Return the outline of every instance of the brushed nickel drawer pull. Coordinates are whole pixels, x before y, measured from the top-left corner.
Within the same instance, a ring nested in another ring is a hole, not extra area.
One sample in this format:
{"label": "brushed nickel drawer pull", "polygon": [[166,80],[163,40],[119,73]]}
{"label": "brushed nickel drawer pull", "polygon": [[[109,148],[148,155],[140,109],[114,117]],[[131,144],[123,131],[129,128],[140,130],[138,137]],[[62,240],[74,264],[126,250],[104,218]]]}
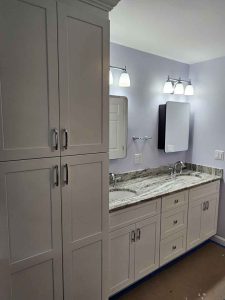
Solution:
{"label": "brushed nickel drawer pull", "polygon": [[177,246],[175,245],[173,245],[172,250],[176,250],[177,248]]}
{"label": "brushed nickel drawer pull", "polygon": [[174,220],[173,223],[175,226],[178,222],[178,220]]}
{"label": "brushed nickel drawer pull", "polygon": [[69,175],[68,164],[65,164],[65,177],[66,175],[64,183],[67,185],[69,184]]}
{"label": "brushed nickel drawer pull", "polygon": [[58,130],[57,129],[53,129],[54,143],[53,148],[54,146],[54,150],[58,150]]}
{"label": "brushed nickel drawer pull", "polygon": [[177,199],[173,202],[176,204],[178,204],[179,200]]}
{"label": "brushed nickel drawer pull", "polygon": [[57,165],[54,167],[55,174],[55,178],[54,185],[58,187],[59,185],[59,169]]}
{"label": "brushed nickel drawer pull", "polygon": [[69,130],[65,129],[62,131],[64,132],[64,136],[65,142],[63,147],[66,151],[68,148],[68,131]]}

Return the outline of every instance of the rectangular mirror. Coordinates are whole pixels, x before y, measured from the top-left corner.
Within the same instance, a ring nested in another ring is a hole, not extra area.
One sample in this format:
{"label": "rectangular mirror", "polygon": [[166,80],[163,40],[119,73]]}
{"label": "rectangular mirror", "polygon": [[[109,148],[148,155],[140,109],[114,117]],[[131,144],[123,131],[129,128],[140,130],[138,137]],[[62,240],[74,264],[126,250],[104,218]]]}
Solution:
{"label": "rectangular mirror", "polygon": [[120,96],[115,96],[111,95],[109,98],[109,159],[114,159],[125,158],[127,154],[127,140],[128,120],[128,101],[126,97]]}
{"label": "rectangular mirror", "polygon": [[164,149],[166,153],[184,151],[188,151],[189,141],[189,137],[190,115],[190,103],[174,102],[170,101],[163,105],[159,105],[159,120],[158,143],[158,149]]}

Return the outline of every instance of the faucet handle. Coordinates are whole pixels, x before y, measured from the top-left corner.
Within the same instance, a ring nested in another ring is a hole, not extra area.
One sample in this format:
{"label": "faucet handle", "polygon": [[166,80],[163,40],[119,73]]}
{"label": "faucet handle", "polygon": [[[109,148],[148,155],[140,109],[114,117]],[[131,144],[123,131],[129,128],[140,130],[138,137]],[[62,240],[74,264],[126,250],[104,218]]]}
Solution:
{"label": "faucet handle", "polygon": [[172,176],[174,172],[174,168],[173,167],[169,167],[170,175]]}

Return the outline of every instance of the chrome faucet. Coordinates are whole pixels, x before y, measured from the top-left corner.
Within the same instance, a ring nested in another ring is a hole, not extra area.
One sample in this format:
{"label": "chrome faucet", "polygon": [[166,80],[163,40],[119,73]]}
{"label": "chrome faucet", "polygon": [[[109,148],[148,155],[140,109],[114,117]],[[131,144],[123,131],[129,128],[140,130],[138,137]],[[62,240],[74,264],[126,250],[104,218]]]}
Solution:
{"label": "chrome faucet", "polygon": [[178,174],[177,171],[177,167],[180,166],[180,170],[179,174],[182,174],[183,170],[184,167],[185,169],[185,165],[184,162],[180,161],[179,161],[175,163],[174,166],[169,168],[170,172],[171,170],[170,176],[171,174],[171,178],[176,178],[177,174]]}
{"label": "chrome faucet", "polygon": [[121,177],[117,177],[116,174],[112,173],[109,173],[110,179],[110,185],[112,183],[113,188],[117,187],[116,186],[117,181],[121,180]]}

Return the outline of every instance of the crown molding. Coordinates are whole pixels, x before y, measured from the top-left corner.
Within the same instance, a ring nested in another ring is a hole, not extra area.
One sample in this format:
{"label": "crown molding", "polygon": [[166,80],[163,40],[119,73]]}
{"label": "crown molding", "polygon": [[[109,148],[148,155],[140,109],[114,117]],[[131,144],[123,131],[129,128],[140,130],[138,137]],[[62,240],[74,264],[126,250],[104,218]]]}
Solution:
{"label": "crown molding", "polygon": [[78,1],[83,2],[91,5],[102,9],[102,10],[109,11],[113,9],[118,3],[121,0],[80,0]]}

